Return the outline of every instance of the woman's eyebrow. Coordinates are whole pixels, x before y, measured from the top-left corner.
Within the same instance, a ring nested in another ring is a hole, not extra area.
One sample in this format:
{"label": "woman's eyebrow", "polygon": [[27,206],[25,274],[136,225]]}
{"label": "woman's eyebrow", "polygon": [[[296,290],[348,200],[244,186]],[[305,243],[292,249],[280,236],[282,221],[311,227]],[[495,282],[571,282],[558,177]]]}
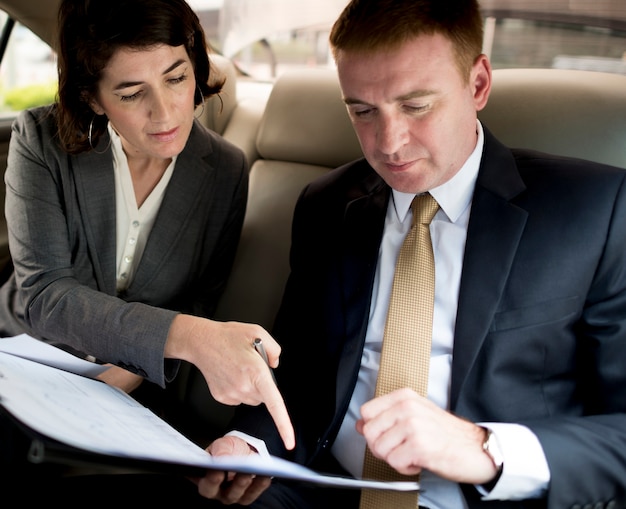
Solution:
{"label": "woman's eyebrow", "polygon": [[[113,90],[119,90],[139,85],[140,85],[144,82],[138,81],[126,81],[118,84]],[[183,58],[176,61],[161,73],[164,75],[170,72],[186,62]]]}

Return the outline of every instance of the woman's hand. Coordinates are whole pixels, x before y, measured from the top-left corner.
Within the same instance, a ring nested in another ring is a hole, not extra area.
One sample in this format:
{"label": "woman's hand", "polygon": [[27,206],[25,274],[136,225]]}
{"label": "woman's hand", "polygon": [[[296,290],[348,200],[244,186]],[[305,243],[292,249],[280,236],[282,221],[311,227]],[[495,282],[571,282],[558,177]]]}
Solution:
{"label": "woman's hand", "polygon": [[174,319],[165,348],[165,356],[185,360],[194,364],[202,373],[214,398],[219,402],[230,405],[244,404],[253,405],[265,404],[274,421],[287,449],[292,449],[295,445],[295,433],[282,396],[274,381],[270,370],[259,353],[254,348],[253,343],[256,338],[260,338],[266,350],[270,367],[275,369],[279,363],[280,347],[264,328],[258,325],[236,322],[219,322],[188,315],[179,315]]}

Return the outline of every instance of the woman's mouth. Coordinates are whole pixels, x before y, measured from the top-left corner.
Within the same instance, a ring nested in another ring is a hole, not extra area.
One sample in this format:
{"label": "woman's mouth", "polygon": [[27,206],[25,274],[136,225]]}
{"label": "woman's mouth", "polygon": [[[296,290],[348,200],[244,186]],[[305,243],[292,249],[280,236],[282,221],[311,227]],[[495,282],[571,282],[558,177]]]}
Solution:
{"label": "woman's mouth", "polygon": [[169,142],[175,139],[178,132],[178,128],[173,128],[173,129],[166,131],[159,132],[150,134],[150,136],[154,138],[160,142]]}

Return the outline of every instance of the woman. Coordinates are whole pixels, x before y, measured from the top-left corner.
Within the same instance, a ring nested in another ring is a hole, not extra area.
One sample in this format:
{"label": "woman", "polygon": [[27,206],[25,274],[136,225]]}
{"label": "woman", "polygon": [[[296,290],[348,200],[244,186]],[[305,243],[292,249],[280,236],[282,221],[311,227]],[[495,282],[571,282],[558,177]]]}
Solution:
{"label": "woman", "polygon": [[175,377],[180,360],[190,361],[202,372],[215,399],[227,404],[265,404],[271,409],[288,447],[293,444],[293,432],[285,406],[266,365],[251,345],[257,336],[265,342],[271,366],[277,366],[280,347],[261,326],[233,322],[221,323],[209,319],[229,273],[239,237],[246,205],[248,169],[243,153],[194,119],[195,108],[220,90],[223,83],[211,79],[205,37],[197,16],[183,0],[63,0],[59,9],[58,99],[55,104],[23,112],[14,124],[6,175],[6,212],[14,272],[0,290],[0,326],[3,337],[25,333],[112,365],[102,378],[130,392],[145,379],[162,388]]}

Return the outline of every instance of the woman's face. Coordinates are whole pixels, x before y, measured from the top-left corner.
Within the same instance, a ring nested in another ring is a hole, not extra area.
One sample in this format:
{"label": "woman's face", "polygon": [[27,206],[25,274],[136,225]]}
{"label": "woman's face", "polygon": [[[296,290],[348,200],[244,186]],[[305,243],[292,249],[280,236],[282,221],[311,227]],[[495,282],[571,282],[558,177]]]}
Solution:
{"label": "woman's face", "polygon": [[91,103],[92,109],[98,114],[106,114],[112,126],[121,137],[123,147],[128,157],[144,157],[168,159],[180,153],[186,144],[194,119],[194,96],[196,88],[194,69],[184,46],[157,45],[148,49],[121,48],[116,51],[103,71],[96,96]]}

